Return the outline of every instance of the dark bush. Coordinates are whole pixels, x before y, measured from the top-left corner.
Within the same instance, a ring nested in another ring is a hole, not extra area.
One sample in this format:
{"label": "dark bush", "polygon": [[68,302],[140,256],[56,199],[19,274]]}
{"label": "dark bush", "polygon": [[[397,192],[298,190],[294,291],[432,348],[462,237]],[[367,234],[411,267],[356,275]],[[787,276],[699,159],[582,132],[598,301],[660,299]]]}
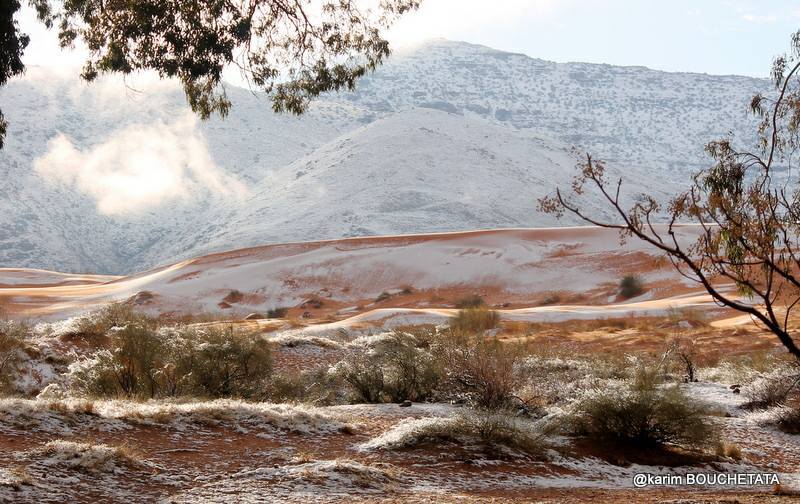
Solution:
{"label": "dark bush", "polygon": [[267,311],[267,318],[270,319],[284,318],[287,316],[289,309],[286,307],[276,307]]}
{"label": "dark bush", "polygon": [[621,280],[619,288],[620,294],[623,298],[628,299],[641,295],[644,291],[643,283],[640,277],[633,275],[627,275]]}
{"label": "dark bush", "polygon": [[485,306],[485,302],[481,296],[475,294],[461,298],[455,302],[455,307],[459,309],[477,308],[480,307]]}

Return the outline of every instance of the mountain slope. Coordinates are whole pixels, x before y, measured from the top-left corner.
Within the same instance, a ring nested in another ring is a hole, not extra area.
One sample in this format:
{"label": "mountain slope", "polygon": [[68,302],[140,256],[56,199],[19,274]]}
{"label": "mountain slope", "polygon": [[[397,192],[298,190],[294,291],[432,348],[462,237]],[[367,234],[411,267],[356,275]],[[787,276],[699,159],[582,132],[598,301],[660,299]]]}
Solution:
{"label": "mountain slope", "polygon": [[637,189],[647,189],[660,197],[686,182],[688,174],[704,163],[702,144],[731,130],[745,139],[751,122],[743,112],[753,92],[767,87],[767,81],[740,77],[664,73],[637,67],[553,63],[463,43],[434,41],[408,53],[398,54],[374,74],[360,81],[357,92],[322,97],[302,118],[272,115],[267,99],[234,87],[228,90],[234,105],[230,117],[201,123],[190,114],[176,84],[146,80],[129,88],[110,78],[89,86],[35,69],[0,90],[0,103],[11,124],[6,148],[0,154],[5,177],[0,182],[0,265],[122,274],[210,251],[267,243],[363,235],[555,224],[552,218],[535,212],[535,198],[570,180],[574,158],[569,149],[576,145],[604,158]]}

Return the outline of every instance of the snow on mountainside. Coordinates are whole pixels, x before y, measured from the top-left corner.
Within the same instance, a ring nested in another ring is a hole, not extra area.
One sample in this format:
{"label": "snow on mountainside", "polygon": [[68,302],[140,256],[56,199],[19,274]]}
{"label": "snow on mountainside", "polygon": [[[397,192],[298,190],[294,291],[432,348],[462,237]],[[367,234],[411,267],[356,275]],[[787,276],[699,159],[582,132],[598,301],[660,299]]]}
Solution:
{"label": "snow on mountainside", "polygon": [[[180,90],[172,83],[148,82],[136,91],[111,78],[89,86],[35,69],[0,90],[0,104],[10,123],[9,138],[0,158],[5,177],[0,182],[0,265],[122,274],[210,251],[267,243],[352,236],[515,226],[554,225],[553,219],[535,212],[535,199],[570,179],[574,160],[569,147],[582,147],[609,161],[638,188],[666,195],[704,163],[703,143],[724,133],[752,131],[745,109],[751,94],[768,86],[766,81],[751,78],[658,72],[644,68],[571,63],[557,64],[459,42],[436,41],[395,56],[373,75],[361,80],[357,92],[323,97],[301,118],[272,115],[267,100],[240,88],[228,89],[235,106],[227,119],[200,123],[189,114]],[[154,182],[142,184],[142,172],[155,174]]]}

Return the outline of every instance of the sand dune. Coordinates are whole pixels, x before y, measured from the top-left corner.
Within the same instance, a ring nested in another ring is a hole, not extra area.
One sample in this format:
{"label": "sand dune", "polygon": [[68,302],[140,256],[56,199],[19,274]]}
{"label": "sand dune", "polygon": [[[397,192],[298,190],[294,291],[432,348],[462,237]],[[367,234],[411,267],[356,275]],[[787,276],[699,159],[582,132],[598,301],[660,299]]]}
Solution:
{"label": "sand dune", "polygon": [[[621,246],[615,231],[589,227],[565,228],[513,229],[360,238],[263,246],[204,256],[126,277],[73,275],[35,270],[0,270],[0,301],[10,313],[23,317],[55,318],[75,314],[112,301],[130,301],[151,312],[222,312],[234,317],[282,306],[290,307],[295,314],[313,318],[385,318],[385,309],[413,309],[418,316],[442,317],[457,298],[476,293],[500,309],[506,318],[545,320],[607,316],[663,311],[673,306],[709,305],[711,300],[660,260],[656,251],[634,241]],[[640,298],[624,301],[616,297],[616,288],[623,275],[636,273],[642,277],[648,290]],[[694,227],[679,228],[683,239],[691,239]]]}

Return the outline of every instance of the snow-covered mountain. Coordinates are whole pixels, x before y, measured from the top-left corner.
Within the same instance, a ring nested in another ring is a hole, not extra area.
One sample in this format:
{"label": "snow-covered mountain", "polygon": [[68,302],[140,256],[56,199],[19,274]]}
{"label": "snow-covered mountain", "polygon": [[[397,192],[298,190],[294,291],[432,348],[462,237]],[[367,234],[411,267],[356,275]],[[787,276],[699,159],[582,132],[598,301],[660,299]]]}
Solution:
{"label": "snow-covered mountain", "polygon": [[73,77],[56,76],[35,68],[0,90],[0,106],[11,123],[6,148],[0,152],[0,265],[122,274],[210,251],[267,243],[366,235],[557,224],[552,218],[535,212],[536,198],[569,181],[575,161],[572,146],[588,150],[605,159],[637,189],[663,196],[685,183],[689,174],[704,164],[703,143],[732,131],[748,142],[753,128],[745,108],[752,94],[769,86],[767,81],[743,77],[658,72],[644,68],[573,63],[558,64],[459,42],[435,41],[392,57],[384,67],[361,81],[356,92],[323,97],[301,118],[273,115],[266,99],[241,88],[228,88],[235,107],[225,120],[198,121],[188,112],[182,93],[173,83],[144,81],[127,86],[112,78],[87,86]]}

